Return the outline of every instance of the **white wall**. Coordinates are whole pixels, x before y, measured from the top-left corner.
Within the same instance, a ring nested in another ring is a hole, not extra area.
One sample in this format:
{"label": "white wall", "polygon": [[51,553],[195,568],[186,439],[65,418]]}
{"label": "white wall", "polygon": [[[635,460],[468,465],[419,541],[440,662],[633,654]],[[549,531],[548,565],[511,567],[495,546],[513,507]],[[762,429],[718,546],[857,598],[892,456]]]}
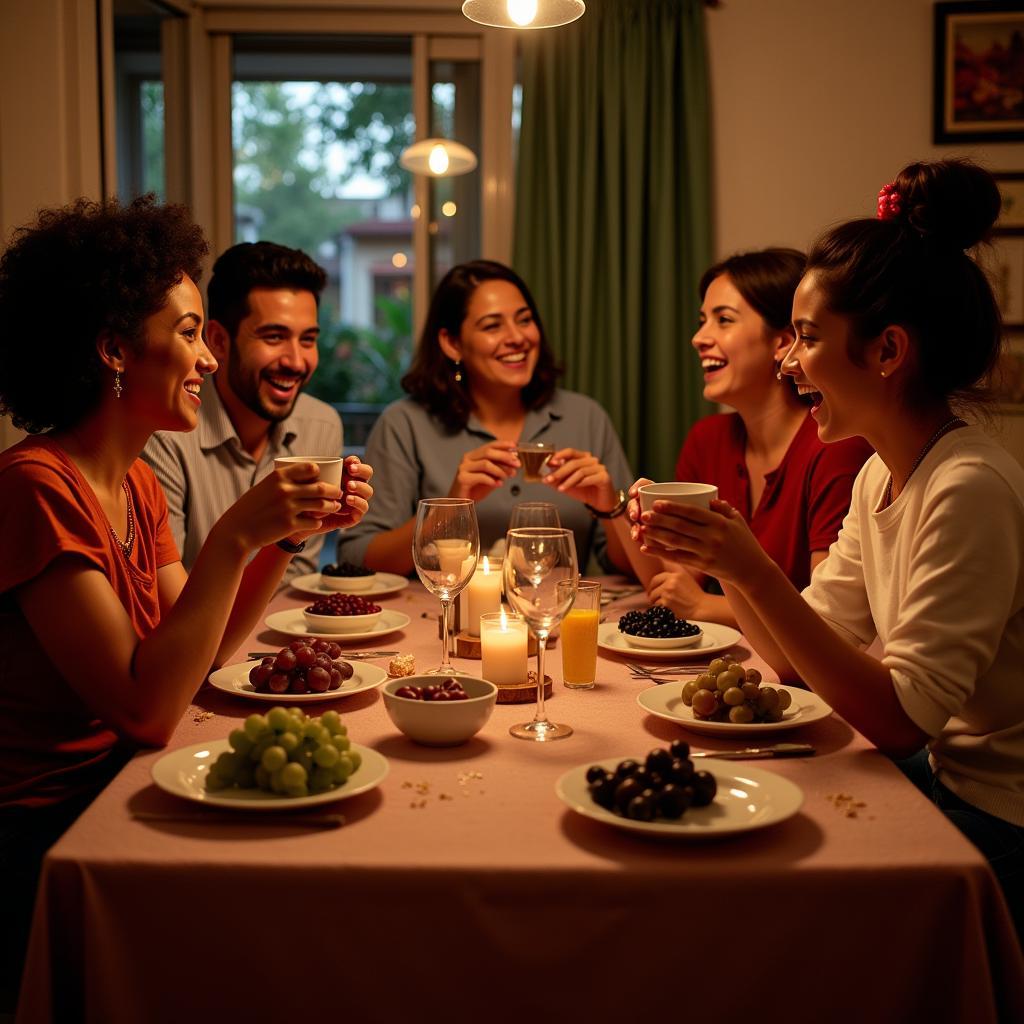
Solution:
{"label": "white wall", "polygon": [[[722,7],[707,12],[711,81],[716,255],[781,243],[805,249],[825,226],[855,216],[874,216],[877,192],[903,166],[915,160],[965,154],[990,169],[1024,171],[1024,144],[936,145],[932,143],[933,0],[724,0]],[[1024,417],[1003,417],[1001,438],[1024,463]]]}

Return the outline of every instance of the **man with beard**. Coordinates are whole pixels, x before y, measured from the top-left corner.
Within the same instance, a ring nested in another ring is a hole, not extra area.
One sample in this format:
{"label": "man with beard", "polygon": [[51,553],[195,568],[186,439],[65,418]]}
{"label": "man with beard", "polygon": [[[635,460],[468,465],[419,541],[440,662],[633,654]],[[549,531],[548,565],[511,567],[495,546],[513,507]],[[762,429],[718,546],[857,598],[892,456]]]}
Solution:
{"label": "man with beard", "polygon": [[[167,497],[170,525],[186,569],[190,569],[213,523],[245,492],[274,469],[274,458],[291,455],[339,456],[342,452],[342,425],[337,412],[328,405],[301,392],[318,363],[318,303],[326,278],[323,270],[302,251],[263,241],[232,246],[217,259],[208,288],[207,345],[218,361],[218,370],[202,384],[198,428],[189,433],[159,432],[153,435],[142,455],[155,471]],[[284,581],[316,570],[324,535],[311,536],[286,570]]]}

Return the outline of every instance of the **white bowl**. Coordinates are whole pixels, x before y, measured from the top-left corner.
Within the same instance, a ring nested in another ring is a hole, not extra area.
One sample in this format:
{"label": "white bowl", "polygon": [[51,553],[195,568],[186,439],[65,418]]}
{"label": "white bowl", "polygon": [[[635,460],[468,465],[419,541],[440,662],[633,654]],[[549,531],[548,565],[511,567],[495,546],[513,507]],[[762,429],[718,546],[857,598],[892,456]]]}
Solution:
{"label": "white bowl", "polygon": [[629,646],[641,648],[664,650],[680,649],[692,646],[700,641],[704,633],[700,629],[695,635],[684,637],[659,638],[641,637],[619,631]]}
{"label": "white bowl", "polygon": [[366,591],[372,589],[376,582],[377,574],[375,573],[364,576],[336,576],[320,573],[320,582],[325,589],[345,593],[354,593]]}
{"label": "white bowl", "polygon": [[468,700],[435,702],[396,696],[395,692],[406,685],[422,687],[432,684],[438,685],[447,677],[438,675],[418,675],[388,680],[381,689],[386,710],[394,725],[403,733],[416,742],[431,746],[454,746],[467,741],[484,726],[492,714],[497,698],[498,688],[489,681],[453,672],[452,677],[460,683],[468,696]]}
{"label": "white bowl", "polygon": [[304,609],[303,614],[306,623],[310,631],[318,633],[353,633],[364,632],[372,628],[382,614],[382,610],[374,613],[357,615],[326,615],[314,614]]}

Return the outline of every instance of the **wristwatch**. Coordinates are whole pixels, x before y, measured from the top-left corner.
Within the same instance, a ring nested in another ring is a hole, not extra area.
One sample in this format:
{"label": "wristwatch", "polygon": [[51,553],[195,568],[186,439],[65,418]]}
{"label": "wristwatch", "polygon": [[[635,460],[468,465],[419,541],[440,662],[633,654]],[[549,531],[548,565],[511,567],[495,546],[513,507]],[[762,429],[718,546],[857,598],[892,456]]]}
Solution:
{"label": "wristwatch", "polygon": [[289,553],[294,555],[300,553],[305,549],[306,544],[305,540],[295,544],[286,538],[277,542],[277,546]]}
{"label": "wristwatch", "polygon": [[618,502],[613,508],[607,511],[599,510],[588,504],[584,503],[586,508],[594,518],[603,519],[611,519],[616,518],[624,514],[628,505],[629,498],[625,490],[619,488],[618,495]]}

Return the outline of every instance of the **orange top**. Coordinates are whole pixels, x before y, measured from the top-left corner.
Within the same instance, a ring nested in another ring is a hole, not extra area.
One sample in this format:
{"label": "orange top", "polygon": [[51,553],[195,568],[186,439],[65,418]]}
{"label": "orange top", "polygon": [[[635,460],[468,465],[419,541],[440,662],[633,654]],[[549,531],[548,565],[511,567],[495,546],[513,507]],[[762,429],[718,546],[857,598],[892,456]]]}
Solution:
{"label": "orange top", "polygon": [[45,436],[31,436],[0,454],[0,740],[0,806],[53,804],[104,785],[121,760],[111,756],[119,739],[64,680],[45,653],[19,607],[16,588],[41,574],[56,558],[77,557],[104,573],[141,638],[153,630],[160,620],[156,568],[181,560],[168,527],[166,501],[152,470],[138,459],[127,475],[136,521],[135,543],[130,559],[126,559],[93,490],[60,446]]}

